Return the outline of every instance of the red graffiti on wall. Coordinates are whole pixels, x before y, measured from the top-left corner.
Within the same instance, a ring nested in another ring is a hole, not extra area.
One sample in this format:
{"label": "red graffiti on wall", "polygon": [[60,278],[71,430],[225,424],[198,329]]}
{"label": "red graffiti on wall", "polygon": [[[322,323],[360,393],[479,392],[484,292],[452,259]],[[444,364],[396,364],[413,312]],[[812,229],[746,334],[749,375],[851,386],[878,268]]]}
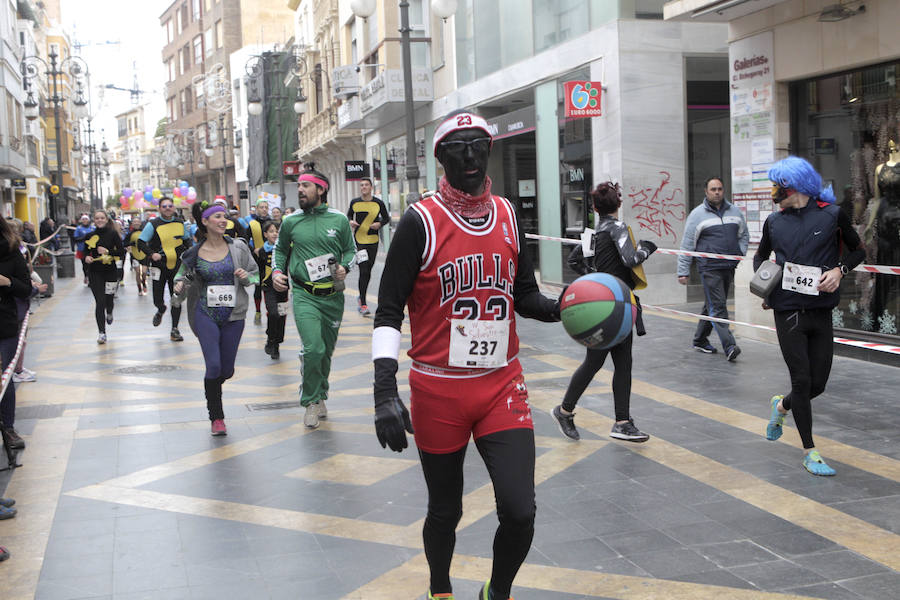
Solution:
{"label": "red graffiti on wall", "polygon": [[682,189],[670,186],[671,174],[665,171],[660,171],[661,181],[657,187],[649,186],[642,189],[631,187],[628,196],[632,202],[632,207],[640,229],[647,229],[661,239],[672,237],[672,241],[678,240],[673,224],[677,222],[683,222],[686,216]]}

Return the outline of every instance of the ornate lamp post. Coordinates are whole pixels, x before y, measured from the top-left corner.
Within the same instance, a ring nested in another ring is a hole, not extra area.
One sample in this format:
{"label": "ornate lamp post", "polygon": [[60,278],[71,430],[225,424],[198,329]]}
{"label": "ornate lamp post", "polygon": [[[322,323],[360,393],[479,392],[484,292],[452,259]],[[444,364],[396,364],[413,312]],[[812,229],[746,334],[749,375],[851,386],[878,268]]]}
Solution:
{"label": "ornate lamp post", "polygon": [[60,107],[65,100],[61,95],[59,78],[64,75],[70,76],[75,84],[75,97],[72,102],[77,110],[81,110],[88,104],[84,94],[83,82],[89,78],[89,72],[86,62],[78,56],[70,56],[60,61],[55,49],[50,51],[49,64],[38,56],[25,57],[21,62],[20,67],[27,95],[24,104],[26,118],[33,121],[39,117],[39,106],[33,86],[33,79],[39,76],[43,70],[48,82],[48,89],[53,91],[49,99],[53,105],[54,115],[56,154],[56,172],[55,183],[51,190],[51,199],[49,205],[49,216],[56,221],[58,216],[58,202],[63,195],[62,143],[61,136]]}
{"label": "ornate lamp post", "polygon": [[[257,116],[263,114],[263,107],[260,91],[260,77],[268,80],[270,75],[277,75],[280,81],[290,74],[299,81],[307,74],[307,64],[298,54],[299,48],[295,46],[289,46],[282,55],[274,60],[265,60],[265,56],[254,56],[246,63],[245,68],[248,78],[248,111],[250,115]],[[293,100],[293,110],[296,115],[300,115],[306,112],[307,106],[307,99],[303,94],[302,85],[298,84],[296,95],[280,91],[266,94],[267,101],[273,102],[276,113],[276,123],[278,131],[279,183],[279,192],[283,201],[285,197],[284,156],[282,125],[282,110],[286,109],[285,102]]]}

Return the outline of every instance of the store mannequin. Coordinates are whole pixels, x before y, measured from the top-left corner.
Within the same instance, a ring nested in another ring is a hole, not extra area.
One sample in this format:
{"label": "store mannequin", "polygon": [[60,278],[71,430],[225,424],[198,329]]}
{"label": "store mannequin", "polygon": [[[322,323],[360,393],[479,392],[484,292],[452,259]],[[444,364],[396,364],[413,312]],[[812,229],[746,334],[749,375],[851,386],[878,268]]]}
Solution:
{"label": "store mannequin", "polygon": [[[892,139],[889,144],[890,153],[886,162],[877,166],[875,170],[875,196],[866,230],[873,231],[876,237],[877,247],[876,263],[882,265],[900,265],[900,149]],[[875,287],[871,313],[875,331],[885,328],[878,320],[885,312],[893,316],[895,325],[900,314],[900,281],[896,276],[879,274],[875,278]]]}

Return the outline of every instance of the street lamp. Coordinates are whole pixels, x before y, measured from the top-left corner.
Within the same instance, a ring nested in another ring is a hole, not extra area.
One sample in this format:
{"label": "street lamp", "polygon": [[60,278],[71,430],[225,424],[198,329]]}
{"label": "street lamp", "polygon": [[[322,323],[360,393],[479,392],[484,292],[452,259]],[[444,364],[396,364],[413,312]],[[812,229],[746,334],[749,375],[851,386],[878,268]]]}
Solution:
{"label": "street lamp", "polygon": [[[108,165],[109,149],[104,139],[101,147],[97,148],[92,139],[92,119],[87,117],[86,136],[86,142],[82,145],[79,139],[81,132],[76,122],[75,137],[72,149],[72,156],[76,159],[81,158],[84,154],[83,165],[88,168],[89,188],[90,203],[93,210],[102,208],[102,192],[100,188],[100,170],[104,162]],[[95,194],[95,188],[99,193]]]}
{"label": "street lamp", "polygon": [[256,117],[263,114],[263,106],[260,91],[260,79],[263,78],[263,88],[272,75],[277,75],[280,82],[290,73],[298,82],[296,94],[293,98],[279,87],[278,93],[270,93],[266,90],[265,98],[274,103],[278,133],[279,191],[283,202],[285,197],[284,154],[281,112],[285,109],[284,102],[293,99],[293,110],[296,115],[305,114],[307,107],[307,99],[303,93],[302,86],[299,82],[307,73],[306,61],[298,55],[299,48],[293,44],[279,56],[252,56],[245,65],[245,70],[248,76],[248,113]]}
{"label": "street lamp", "polygon": [[39,76],[42,67],[48,82],[48,88],[53,90],[49,101],[53,102],[56,152],[56,194],[49,204],[49,216],[56,221],[58,217],[57,205],[63,194],[62,145],[61,140],[60,105],[66,100],[60,95],[59,78],[64,75],[70,76],[75,84],[76,94],[73,100],[73,113],[82,109],[88,104],[83,93],[83,82],[90,77],[86,62],[78,56],[70,56],[58,62],[59,55],[53,47],[49,55],[50,63],[37,56],[28,56],[19,63],[27,96],[24,103],[26,119],[35,120],[39,115],[39,105],[34,93],[33,79]]}
{"label": "street lamp", "polygon": [[[411,46],[409,18],[409,0],[400,0],[399,4],[401,25],[400,29],[404,84],[404,99],[406,139],[406,173],[408,192],[417,198],[419,173],[416,149],[415,125],[411,56]],[[457,0],[432,0],[431,4],[432,12],[437,16],[445,20],[456,12]],[[374,14],[376,7],[376,0],[351,0],[350,7],[355,16],[366,19]]]}
{"label": "street lamp", "polygon": [[[225,112],[219,114],[218,123],[211,121],[207,123],[207,127],[216,133],[218,145],[222,150],[222,155],[223,189],[226,200],[228,196],[226,161],[226,148],[230,146],[236,150],[240,148],[240,142],[235,139],[233,142],[229,143],[226,133],[227,129],[225,125]],[[207,144],[203,149],[204,155],[208,158],[212,158],[214,154],[214,146],[209,143],[209,136],[207,136]],[[240,130],[240,122],[234,119],[232,121],[232,127],[236,130]]]}

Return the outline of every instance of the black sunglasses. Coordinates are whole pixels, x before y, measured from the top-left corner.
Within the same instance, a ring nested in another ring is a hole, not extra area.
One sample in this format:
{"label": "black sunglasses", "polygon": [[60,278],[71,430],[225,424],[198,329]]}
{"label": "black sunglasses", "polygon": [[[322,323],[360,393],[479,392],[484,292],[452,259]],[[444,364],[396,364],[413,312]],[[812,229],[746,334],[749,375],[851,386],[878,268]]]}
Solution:
{"label": "black sunglasses", "polygon": [[446,141],[439,143],[444,150],[451,154],[462,155],[468,147],[474,151],[480,153],[488,150],[492,141],[490,137],[480,137],[469,141],[459,140]]}

